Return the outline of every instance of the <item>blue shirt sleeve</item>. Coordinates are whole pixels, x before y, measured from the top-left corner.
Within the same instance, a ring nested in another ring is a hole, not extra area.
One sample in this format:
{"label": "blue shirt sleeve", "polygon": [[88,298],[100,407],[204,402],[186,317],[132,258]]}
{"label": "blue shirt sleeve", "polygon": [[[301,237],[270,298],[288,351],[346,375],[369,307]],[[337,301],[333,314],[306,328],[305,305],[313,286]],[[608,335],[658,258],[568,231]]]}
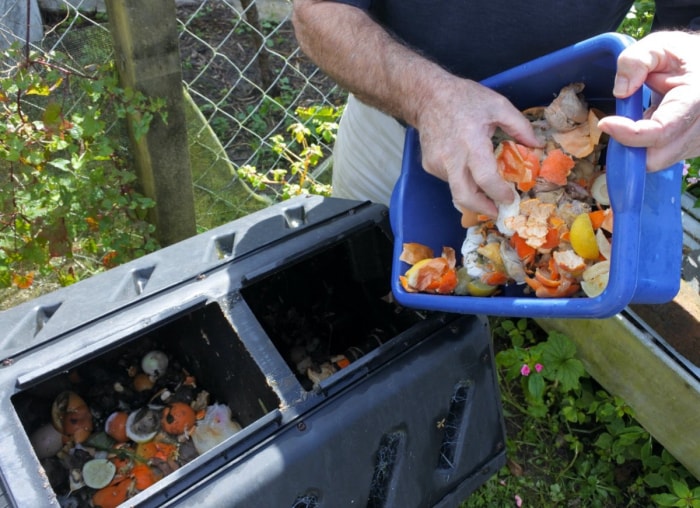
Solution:
{"label": "blue shirt sleeve", "polygon": [[359,8],[363,10],[369,10],[373,0],[331,0],[337,3],[341,3],[354,6]]}

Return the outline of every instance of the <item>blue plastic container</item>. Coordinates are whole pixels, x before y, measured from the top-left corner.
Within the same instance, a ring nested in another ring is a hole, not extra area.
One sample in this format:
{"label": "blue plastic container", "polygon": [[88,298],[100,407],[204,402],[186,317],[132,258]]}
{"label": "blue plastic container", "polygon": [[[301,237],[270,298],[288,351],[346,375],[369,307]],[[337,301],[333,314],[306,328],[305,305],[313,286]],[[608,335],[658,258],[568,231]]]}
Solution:
{"label": "blue plastic container", "polygon": [[[508,296],[478,297],[408,293],[400,286],[399,277],[410,267],[399,259],[404,242],[419,242],[441,252],[443,246],[452,246],[459,254],[466,232],[460,225],[461,214],[454,209],[447,184],[425,172],[422,167],[418,132],[409,127],[406,136],[402,173],[394,190],[390,208],[392,229],[395,236],[392,281],[392,288],[398,302],[408,307],[459,313],[472,313],[518,317],[547,317],[600,318],[612,316],[631,303],[663,303],[671,300],[679,290],[682,258],[682,229],[680,199],[682,168],[680,163],[657,173],[646,173],[644,149],[623,146],[611,140],[607,150],[607,180],[614,220],[610,276],[607,288],[598,297],[540,298],[528,296]],[[586,40],[486,79],[483,84],[503,94],[519,109],[549,104],[562,87],[574,82],[585,82],[584,94],[588,103],[602,110],[635,119],[642,118],[646,93],[641,90],[628,99],[617,100],[612,95],[617,55],[634,40],[618,34],[608,33]]]}

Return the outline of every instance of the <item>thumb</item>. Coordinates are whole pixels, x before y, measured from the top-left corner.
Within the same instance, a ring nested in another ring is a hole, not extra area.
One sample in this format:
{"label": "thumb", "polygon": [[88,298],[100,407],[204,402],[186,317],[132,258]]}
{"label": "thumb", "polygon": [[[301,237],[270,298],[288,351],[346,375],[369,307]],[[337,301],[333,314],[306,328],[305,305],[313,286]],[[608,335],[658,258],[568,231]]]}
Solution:
{"label": "thumb", "polygon": [[617,62],[617,69],[614,82],[613,91],[614,96],[620,98],[625,98],[630,96],[636,92],[644,83],[649,75],[657,70],[662,63],[659,53],[652,48],[647,40],[642,39],[623,50],[618,57]]}

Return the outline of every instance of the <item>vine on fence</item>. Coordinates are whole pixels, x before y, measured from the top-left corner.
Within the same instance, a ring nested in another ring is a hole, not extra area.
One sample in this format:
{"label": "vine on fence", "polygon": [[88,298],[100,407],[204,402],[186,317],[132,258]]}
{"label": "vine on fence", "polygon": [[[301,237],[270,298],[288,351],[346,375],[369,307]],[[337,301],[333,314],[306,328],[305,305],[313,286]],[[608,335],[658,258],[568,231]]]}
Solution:
{"label": "vine on fence", "polygon": [[272,188],[278,190],[274,194],[284,199],[303,194],[314,194],[330,196],[332,187],[315,176],[312,171],[324,157],[320,141],[328,145],[334,141],[338,125],[337,121],[343,109],[332,106],[298,107],[295,112],[300,121],[292,123],[286,130],[289,136],[289,140],[279,133],[271,137],[273,151],[286,163],[287,167],[282,168],[278,167],[262,172],[252,165],[242,165],[237,172],[239,177],[250,185],[255,192],[264,193]]}
{"label": "vine on fence", "polygon": [[115,70],[108,64],[91,68],[86,72],[69,69],[67,58],[58,53],[39,53],[12,47],[3,54],[4,68],[0,77],[0,166],[4,182],[0,187],[0,287],[29,288],[37,275],[52,277],[61,285],[67,285],[82,277],[137,257],[156,248],[152,227],[146,220],[146,211],[154,204],[136,190],[135,176],[130,169],[124,130],[114,118],[133,120],[135,136],[142,136],[164,105],[161,100],[151,100],[132,90],[119,87]]}

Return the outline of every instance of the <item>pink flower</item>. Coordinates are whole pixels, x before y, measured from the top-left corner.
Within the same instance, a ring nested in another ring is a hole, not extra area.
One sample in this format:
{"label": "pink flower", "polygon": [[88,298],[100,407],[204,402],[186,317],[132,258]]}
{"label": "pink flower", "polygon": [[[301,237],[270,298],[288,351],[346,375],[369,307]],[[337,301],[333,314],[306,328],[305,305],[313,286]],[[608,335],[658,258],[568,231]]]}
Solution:
{"label": "pink flower", "polygon": [[516,505],[519,508],[521,508],[523,504],[522,498],[518,495],[517,494],[514,496]]}
{"label": "pink flower", "polygon": [[527,364],[523,364],[523,365],[520,370],[521,375],[524,376],[529,376],[530,372],[531,374],[531,370],[530,368]]}
{"label": "pink flower", "polygon": [[535,369],[537,373],[540,373],[543,369],[543,365],[539,363],[538,363],[535,365]]}

